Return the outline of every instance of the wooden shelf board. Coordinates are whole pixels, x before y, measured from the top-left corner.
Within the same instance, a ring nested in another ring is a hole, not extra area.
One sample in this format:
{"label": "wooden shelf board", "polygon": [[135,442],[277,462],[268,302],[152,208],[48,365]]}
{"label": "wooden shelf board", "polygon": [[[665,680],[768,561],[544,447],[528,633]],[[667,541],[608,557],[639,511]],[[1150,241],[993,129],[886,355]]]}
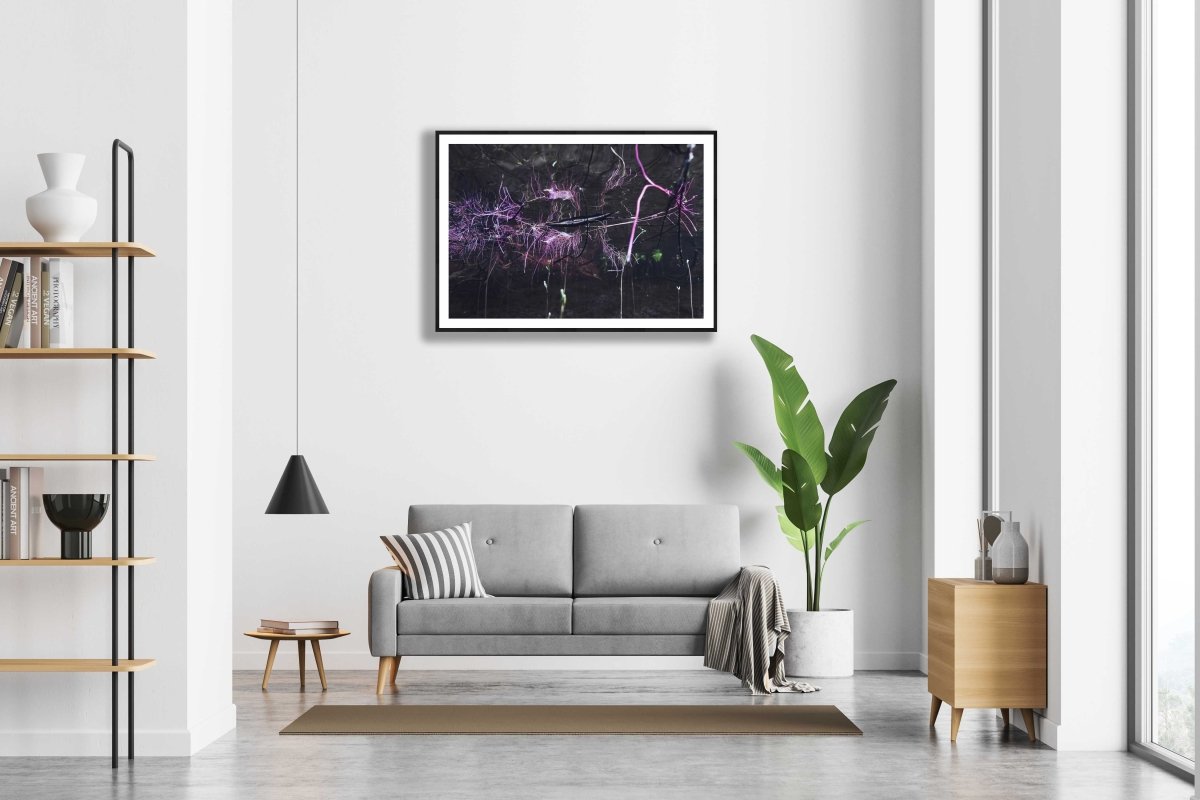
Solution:
{"label": "wooden shelf board", "polygon": [[0,242],[0,257],[23,257],[27,256],[88,258],[95,257],[111,257],[113,249],[116,248],[119,256],[148,258],[157,255],[151,250],[138,242]]}
{"label": "wooden shelf board", "polygon": [[7,567],[113,567],[144,566],[156,563],[156,557],[120,557],[115,559],[111,558],[73,559],[49,558],[23,559],[0,559],[0,568]]}
{"label": "wooden shelf board", "polygon": [[115,356],[119,359],[138,360],[157,358],[151,351],[137,348],[2,348],[0,352],[0,359],[29,360],[108,360]]}
{"label": "wooden shelf board", "polygon": [[111,659],[0,659],[0,672],[75,672],[79,673],[134,672],[149,668],[156,663],[156,659],[119,659],[116,667],[111,663]]}
{"label": "wooden shelf board", "polygon": [[0,462],[48,462],[71,461],[118,461],[122,462],[137,461],[154,461],[156,456],[141,454],[76,453],[64,453],[48,454],[44,453],[26,454],[13,454],[0,454]]}

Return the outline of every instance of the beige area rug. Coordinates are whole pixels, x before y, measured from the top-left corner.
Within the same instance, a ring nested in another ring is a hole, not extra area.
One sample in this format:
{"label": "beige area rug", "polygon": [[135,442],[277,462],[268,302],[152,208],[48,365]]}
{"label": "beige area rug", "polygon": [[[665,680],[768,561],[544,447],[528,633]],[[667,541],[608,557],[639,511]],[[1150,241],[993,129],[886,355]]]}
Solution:
{"label": "beige area rug", "polygon": [[477,735],[862,735],[862,731],[833,705],[321,705],[311,708],[279,733],[286,735],[428,735],[456,734]]}

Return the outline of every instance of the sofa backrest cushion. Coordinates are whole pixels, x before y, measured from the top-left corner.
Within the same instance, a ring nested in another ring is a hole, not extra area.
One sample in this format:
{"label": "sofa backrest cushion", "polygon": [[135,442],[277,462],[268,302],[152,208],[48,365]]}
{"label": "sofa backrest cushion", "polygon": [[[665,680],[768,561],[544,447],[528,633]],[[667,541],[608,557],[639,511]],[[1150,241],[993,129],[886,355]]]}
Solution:
{"label": "sofa backrest cushion", "polygon": [[715,596],[738,573],[740,566],[740,536],[738,508],[731,505],[580,505],[574,511],[575,553],[574,586],[575,596]]}
{"label": "sofa backrest cushion", "polygon": [[483,586],[492,596],[572,596],[572,508],[567,505],[414,505],[409,508],[408,533],[439,530],[466,522],[471,522],[472,543],[478,571]]}

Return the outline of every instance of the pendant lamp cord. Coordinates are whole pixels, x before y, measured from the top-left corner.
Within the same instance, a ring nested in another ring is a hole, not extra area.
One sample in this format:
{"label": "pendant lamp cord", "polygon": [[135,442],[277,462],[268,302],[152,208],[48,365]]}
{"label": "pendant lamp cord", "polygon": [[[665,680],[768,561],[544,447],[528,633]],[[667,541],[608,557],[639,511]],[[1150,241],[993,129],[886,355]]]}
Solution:
{"label": "pendant lamp cord", "polygon": [[296,88],[295,106],[296,114],[295,152],[296,164],[296,173],[295,252],[295,425],[296,455],[300,454],[300,293],[300,232],[299,228],[300,216],[300,0],[296,0],[296,41],[295,46],[296,74],[295,78]]}

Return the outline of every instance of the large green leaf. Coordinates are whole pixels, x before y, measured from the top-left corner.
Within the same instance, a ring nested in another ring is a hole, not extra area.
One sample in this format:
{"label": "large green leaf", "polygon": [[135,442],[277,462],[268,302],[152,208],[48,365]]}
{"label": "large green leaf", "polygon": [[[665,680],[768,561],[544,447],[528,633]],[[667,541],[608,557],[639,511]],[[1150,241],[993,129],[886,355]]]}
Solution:
{"label": "large green leaf", "polygon": [[869,520],[859,520],[851,523],[844,527],[840,533],[834,538],[830,544],[825,547],[824,558],[827,560],[850,532]]}
{"label": "large green leaf", "polygon": [[752,446],[741,442],[734,442],[735,446],[745,454],[755,466],[763,479],[776,493],[782,496],[782,479],[781,470],[775,465],[773,461],[760,451]]}
{"label": "large green leaf", "polygon": [[869,447],[889,401],[890,393],[897,384],[897,380],[888,380],[867,389],[854,398],[842,414],[831,437],[828,458],[828,469],[820,484],[830,497],[845,488],[859,473],[865,464]]}
{"label": "large green leaf", "polygon": [[799,453],[789,449],[784,451],[782,472],[784,507],[787,518],[798,528],[803,531],[812,531],[819,526],[821,514],[821,506],[818,493],[818,484],[809,465]]}
{"label": "large green leaf", "polygon": [[751,339],[767,367],[772,382],[776,419],[785,447],[799,453],[808,463],[818,484],[826,475],[826,457],[824,449],[824,431],[816,410],[810,399],[810,393],[804,381],[797,371],[792,356],[765,339],[753,334]]}
{"label": "large green leaf", "polygon": [[783,506],[776,507],[779,526],[785,537],[794,548],[804,553],[812,549],[815,542],[815,531],[802,531],[789,520]]}

